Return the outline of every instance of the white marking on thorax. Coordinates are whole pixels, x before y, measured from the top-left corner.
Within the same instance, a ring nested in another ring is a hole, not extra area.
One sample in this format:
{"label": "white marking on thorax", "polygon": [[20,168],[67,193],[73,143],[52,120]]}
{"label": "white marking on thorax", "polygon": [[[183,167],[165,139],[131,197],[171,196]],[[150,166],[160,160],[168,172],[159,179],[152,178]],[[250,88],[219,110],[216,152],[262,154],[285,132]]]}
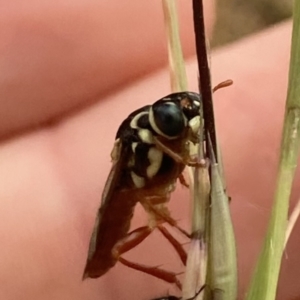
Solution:
{"label": "white marking on thorax", "polygon": [[192,132],[196,134],[199,131],[201,123],[200,120],[200,116],[197,116],[193,118],[189,121],[189,127],[191,128]]}
{"label": "white marking on thorax", "polygon": [[137,142],[134,142],[131,144],[132,152],[135,153],[136,148],[138,144]]}
{"label": "white marking on thorax", "polygon": [[145,179],[142,177],[138,176],[135,172],[131,171],[131,177],[135,186],[138,188],[141,188],[145,186]]}
{"label": "white marking on thorax", "polygon": [[[127,164],[127,167],[131,168],[132,167],[135,165],[135,157],[136,156],[132,155],[129,160]],[[134,142],[131,144],[132,152],[135,153],[136,148],[138,144],[137,142]]]}
{"label": "white marking on thorax", "polygon": [[147,168],[146,172],[149,179],[155,176],[159,170],[160,169],[163,157],[163,152],[155,147],[153,147],[149,149],[148,153],[148,157],[150,164]]}
{"label": "white marking on thorax", "polygon": [[193,101],[194,105],[195,105],[199,107],[200,107],[200,102],[195,100]]}
{"label": "white marking on thorax", "polygon": [[131,120],[130,125],[130,127],[134,129],[139,129],[138,125],[137,124],[138,121],[140,117],[142,117],[144,115],[148,114],[148,112],[142,112],[138,114]]}
{"label": "white marking on thorax", "polygon": [[143,142],[149,144],[153,144],[153,136],[150,130],[146,129],[139,129],[138,131],[138,135],[142,141]]}

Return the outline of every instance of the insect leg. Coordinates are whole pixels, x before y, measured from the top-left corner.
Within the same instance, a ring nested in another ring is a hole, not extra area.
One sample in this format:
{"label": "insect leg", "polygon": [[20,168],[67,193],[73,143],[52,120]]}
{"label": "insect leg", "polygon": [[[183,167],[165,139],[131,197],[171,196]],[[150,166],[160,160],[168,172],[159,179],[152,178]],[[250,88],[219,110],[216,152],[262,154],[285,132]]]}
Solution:
{"label": "insect leg", "polygon": [[150,202],[144,203],[146,202],[142,203],[142,204],[146,210],[150,211],[155,215],[156,215],[158,220],[161,220],[169,224],[173,227],[174,227],[178,230],[184,235],[190,239],[191,237],[191,235],[186,231],[179,226],[177,224],[176,220],[175,220],[168,214],[163,213],[160,209],[157,209],[153,204],[152,206]]}
{"label": "insect leg", "polygon": [[200,289],[195,295],[195,296],[192,297],[187,299],[187,300],[191,300],[196,299],[199,294],[206,288],[206,287],[205,283]]}
{"label": "insect leg", "polygon": [[137,229],[128,234],[124,239],[117,243],[112,251],[115,258],[120,262],[126,266],[145,273],[153,276],[163,280],[169,283],[175,283],[177,287],[181,289],[181,284],[176,277],[177,274],[161,269],[157,267],[151,267],[129,261],[120,256],[122,254],[130,250],[142,242],[145,238],[149,236],[150,234],[155,228],[151,228],[147,226],[145,226]]}
{"label": "insect leg", "polygon": [[189,188],[189,185],[186,180],[183,174],[184,173],[181,173],[178,178],[180,183],[184,186],[188,188]]}
{"label": "insect leg", "polygon": [[145,273],[165,281],[169,283],[174,283],[181,290],[182,287],[180,281],[176,278],[178,277],[175,276],[180,275],[173,272],[170,272],[157,267],[151,267],[140,264],[134,263],[125,259],[121,257],[119,257],[119,261],[123,264],[128,267]]}
{"label": "insect leg", "polygon": [[148,237],[153,230],[153,229],[147,226],[143,226],[143,227],[138,228],[131,232],[126,235],[126,237],[119,241],[114,247],[112,251],[113,255],[116,259],[119,259],[120,255],[132,249],[141,243],[144,239]]}
{"label": "insect leg", "polygon": [[180,243],[175,239],[165,227],[161,225],[157,225],[157,227],[159,230],[164,236],[171,244],[179,256],[183,264],[186,265],[187,258],[187,254]]}
{"label": "insect leg", "polygon": [[168,155],[172,158],[178,163],[180,163],[188,166],[197,167],[203,167],[203,163],[201,162],[193,161],[192,159],[188,158],[189,159],[184,158],[180,155],[165,145],[155,137],[153,137],[153,140],[157,148],[163,152]]}
{"label": "insect leg", "polygon": [[151,214],[155,216],[155,223],[154,228],[156,228],[157,227],[160,231],[171,244],[179,256],[184,265],[186,264],[187,255],[186,255],[185,251],[182,246],[169,232],[165,227],[161,225],[162,222],[166,222],[170,224],[172,226],[178,229],[178,230],[189,238],[190,238],[190,235],[184,230],[178,226],[176,221],[169,215],[168,210],[164,210],[160,207],[161,208],[158,208],[149,201],[144,201],[142,204],[146,210],[146,211],[151,212]]}
{"label": "insect leg", "polygon": [[[151,299],[153,300],[180,300],[183,298],[179,298],[175,296],[168,296],[159,298]],[[192,300],[196,299],[199,294],[203,291],[206,286],[207,285],[203,285],[200,289],[193,297],[186,299],[187,300]]]}
{"label": "insect leg", "polygon": [[174,283],[181,290],[181,284],[176,277],[178,274],[161,269],[157,267],[151,267],[129,261],[120,256],[122,254],[130,250],[135,247],[142,242],[145,238],[149,236],[150,234],[155,228],[151,228],[147,226],[143,226],[133,231],[115,245],[112,251],[114,258],[126,266],[133,269],[140,271],[158,278],[163,280],[169,283]]}

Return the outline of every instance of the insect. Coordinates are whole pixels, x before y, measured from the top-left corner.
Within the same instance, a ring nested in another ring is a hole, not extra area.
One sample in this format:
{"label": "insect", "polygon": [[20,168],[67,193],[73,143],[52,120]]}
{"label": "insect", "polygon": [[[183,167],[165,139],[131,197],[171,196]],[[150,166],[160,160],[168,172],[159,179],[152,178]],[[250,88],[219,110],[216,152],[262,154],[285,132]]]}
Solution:
{"label": "insect", "polygon": [[[182,173],[186,165],[192,166],[200,165],[189,157],[189,142],[198,143],[198,132],[201,124],[200,115],[201,98],[199,94],[191,92],[181,92],[169,95],[157,101],[152,105],[145,106],[131,113],[122,123],[117,132],[113,149],[111,153],[112,167],[103,191],[101,205],[99,209],[95,225],[90,242],[87,261],[83,277],[97,278],[103,275],[119,261],[131,267],[141,270],[141,267],[130,263],[119,255],[134,247],[150,234],[153,229],[166,221],[175,226],[176,222],[171,217],[166,204],[169,200],[171,192],[175,189],[176,180],[179,179],[183,184]],[[139,228],[128,234],[134,207],[139,201],[149,216],[149,225]]]}

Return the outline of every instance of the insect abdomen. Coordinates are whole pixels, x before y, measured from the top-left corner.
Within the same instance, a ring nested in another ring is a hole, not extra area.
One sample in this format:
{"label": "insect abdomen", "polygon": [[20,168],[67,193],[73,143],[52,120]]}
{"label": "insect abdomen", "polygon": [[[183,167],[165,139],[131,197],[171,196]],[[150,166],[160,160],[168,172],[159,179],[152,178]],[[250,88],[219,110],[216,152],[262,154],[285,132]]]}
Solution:
{"label": "insect abdomen", "polygon": [[84,278],[88,277],[95,278],[99,277],[106,273],[111,268],[117,263],[117,257],[114,257],[112,250],[117,243],[124,238],[125,238],[130,227],[130,222],[133,215],[134,208],[137,202],[132,192],[128,190],[124,190],[122,191],[117,191],[112,195],[114,201],[111,201],[109,207],[104,205],[100,209],[100,213],[101,219],[97,223],[94,230],[91,241],[89,257],[84,272]]}

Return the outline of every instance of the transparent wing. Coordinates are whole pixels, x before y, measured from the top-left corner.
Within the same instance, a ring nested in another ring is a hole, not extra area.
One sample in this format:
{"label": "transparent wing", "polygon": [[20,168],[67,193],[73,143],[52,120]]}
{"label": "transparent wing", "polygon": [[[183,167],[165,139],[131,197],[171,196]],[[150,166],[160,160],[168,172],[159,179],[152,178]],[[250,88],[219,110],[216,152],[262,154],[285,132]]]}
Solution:
{"label": "transparent wing", "polygon": [[111,256],[111,251],[115,243],[127,233],[134,207],[134,203],[132,203],[126,199],[122,199],[122,193],[116,188],[123,184],[120,181],[123,166],[126,164],[128,156],[128,147],[122,145],[121,141],[117,140],[112,151],[112,155],[113,164],[109,174],[102,194],[101,205],[98,211],[92,235],[90,241],[87,261],[84,273],[83,278],[90,277],[98,277],[105,273],[110,268],[113,263]]}

